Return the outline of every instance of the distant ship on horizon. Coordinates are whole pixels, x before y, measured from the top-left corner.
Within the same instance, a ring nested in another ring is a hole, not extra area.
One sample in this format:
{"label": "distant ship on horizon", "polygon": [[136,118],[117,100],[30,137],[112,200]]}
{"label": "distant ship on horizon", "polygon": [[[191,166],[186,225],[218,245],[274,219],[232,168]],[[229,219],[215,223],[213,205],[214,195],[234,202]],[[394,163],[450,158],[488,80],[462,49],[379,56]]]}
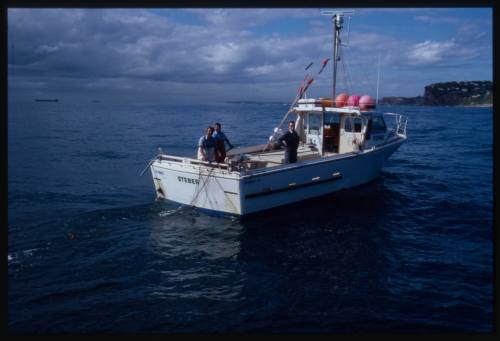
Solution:
{"label": "distant ship on horizon", "polygon": [[58,102],[58,99],[35,99],[36,102]]}

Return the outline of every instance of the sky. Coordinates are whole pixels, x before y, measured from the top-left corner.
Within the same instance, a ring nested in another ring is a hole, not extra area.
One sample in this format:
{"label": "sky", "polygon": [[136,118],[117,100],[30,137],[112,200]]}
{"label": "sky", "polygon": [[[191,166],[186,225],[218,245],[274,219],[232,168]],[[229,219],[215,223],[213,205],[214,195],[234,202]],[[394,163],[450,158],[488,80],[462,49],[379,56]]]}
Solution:
{"label": "sky", "polygon": [[[332,64],[328,63],[323,72],[318,75],[323,59],[332,58],[333,32],[330,16],[321,15],[320,8],[213,9],[32,9],[10,8],[8,12],[8,99],[32,101],[36,98],[58,98],[62,100],[173,103],[214,103],[222,101],[256,101],[291,102],[307,73],[315,78],[306,97],[332,97]],[[356,12],[350,19],[346,18],[342,35],[343,47],[337,71],[337,92],[377,96],[377,76],[379,71],[379,98],[386,96],[423,96],[425,86],[433,83],[451,81],[492,80],[492,8],[353,8]]]}

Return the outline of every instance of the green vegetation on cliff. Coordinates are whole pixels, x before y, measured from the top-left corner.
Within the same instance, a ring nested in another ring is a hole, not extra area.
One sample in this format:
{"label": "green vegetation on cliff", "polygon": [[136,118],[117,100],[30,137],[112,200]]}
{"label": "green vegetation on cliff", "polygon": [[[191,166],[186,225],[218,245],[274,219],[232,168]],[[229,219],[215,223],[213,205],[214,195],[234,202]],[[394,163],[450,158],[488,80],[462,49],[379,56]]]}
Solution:
{"label": "green vegetation on cliff", "polygon": [[424,96],[410,97],[385,97],[381,99],[380,104],[395,104],[418,105],[444,106],[467,105],[492,105],[493,83],[490,81],[469,81],[465,82],[447,82],[430,84],[424,88]]}

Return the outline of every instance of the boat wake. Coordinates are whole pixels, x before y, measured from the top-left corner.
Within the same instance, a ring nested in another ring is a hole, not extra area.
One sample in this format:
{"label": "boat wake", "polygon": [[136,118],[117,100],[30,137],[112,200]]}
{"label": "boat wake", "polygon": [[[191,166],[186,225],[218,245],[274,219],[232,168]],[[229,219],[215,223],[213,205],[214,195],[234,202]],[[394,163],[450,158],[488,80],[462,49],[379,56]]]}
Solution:
{"label": "boat wake", "polygon": [[159,212],[158,215],[160,217],[166,217],[184,213],[188,207],[184,206],[180,206],[174,209],[171,209],[164,211]]}

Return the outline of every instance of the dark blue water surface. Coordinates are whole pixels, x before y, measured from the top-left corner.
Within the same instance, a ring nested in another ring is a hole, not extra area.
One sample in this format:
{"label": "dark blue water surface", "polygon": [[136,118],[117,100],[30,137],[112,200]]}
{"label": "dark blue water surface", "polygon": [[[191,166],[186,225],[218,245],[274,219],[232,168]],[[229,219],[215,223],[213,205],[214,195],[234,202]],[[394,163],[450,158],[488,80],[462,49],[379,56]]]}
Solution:
{"label": "dark blue water surface", "polygon": [[438,107],[390,107],[382,108],[408,115],[408,141],[388,160],[379,178],[365,186],[305,202],[271,210],[246,218],[217,217],[167,201],[156,201],[150,172],[139,178],[139,174],[161,146],[169,154],[195,156],[196,143],[208,124],[218,120],[235,146],[264,143],[288,107],[281,104],[229,104],[194,106],[152,105],[73,104],[63,103],[8,103],[8,329],[15,332],[349,332],[365,331],[410,332],[489,332],[493,330],[493,277],[492,108]]}

